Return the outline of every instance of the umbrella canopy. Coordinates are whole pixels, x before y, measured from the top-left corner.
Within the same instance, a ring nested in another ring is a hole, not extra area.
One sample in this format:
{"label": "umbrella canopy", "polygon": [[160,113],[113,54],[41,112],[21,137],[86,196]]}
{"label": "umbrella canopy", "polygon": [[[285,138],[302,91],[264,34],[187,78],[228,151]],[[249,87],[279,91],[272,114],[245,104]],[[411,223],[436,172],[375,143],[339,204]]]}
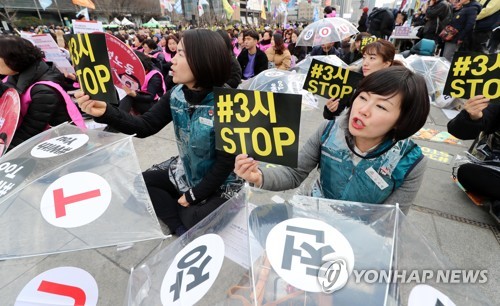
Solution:
{"label": "umbrella canopy", "polygon": [[282,93],[301,94],[303,106],[317,108],[318,103],[313,94],[308,92],[302,88],[307,74],[299,73],[292,71],[281,70],[274,68],[263,71],[256,76],[243,82],[238,88],[242,89],[264,91],[268,91]]}
{"label": "umbrella canopy", "polygon": [[331,18],[325,18],[312,23],[309,25],[302,31],[297,39],[297,46],[318,46],[323,44],[337,42],[356,34],[359,32],[355,26],[349,21],[340,17],[333,17]]}
{"label": "umbrella canopy", "polygon": [[349,66],[348,65],[335,55],[328,55],[326,56],[320,55],[316,56],[309,56],[307,57],[296,65],[295,67],[290,69],[291,71],[295,71],[299,73],[306,74],[308,73],[311,64],[313,59],[316,59],[321,61],[338,67],[346,68]]}
{"label": "umbrella canopy", "polygon": [[443,96],[443,92],[447,77],[450,67],[450,62],[444,58],[440,58],[429,56],[412,55],[406,58],[406,63],[417,73],[423,76],[425,79],[429,95],[430,95],[432,100],[435,101],[439,99]]}
{"label": "umbrella canopy", "polygon": [[151,212],[153,209],[134,150],[131,137],[118,134],[111,134],[94,130],[83,132],[77,127],[68,124],[64,124],[37,135],[26,141],[0,158],[0,179],[2,188],[0,192],[0,238],[3,242],[0,246],[0,259],[5,259],[86,249],[127,243],[164,237],[157,219]]}
{"label": "umbrella canopy", "polygon": [[[430,279],[407,282],[401,278],[390,281],[373,280],[373,273],[389,274],[394,270],[430,269],[434,271],[450,267],[438,251],[428,246],[418,230],[411,225],[396,205],[379,205],[330,200],[265,191],[246,187],[243,191],[222,206],[173,243],[151,256],[132,272],[129,282],[127,305],[192,305],[198,302],[209,305],[282,305],[287,302],[291,305],[423,305],[421,292],[434,291],[443,305],[455,305],[447,301],[468,301],[475,305],[487,305],[488,301],[476,288],[457,283],[449,284],[437,283]],[[364,277],[364,271],[372,271],[369,277]]]}

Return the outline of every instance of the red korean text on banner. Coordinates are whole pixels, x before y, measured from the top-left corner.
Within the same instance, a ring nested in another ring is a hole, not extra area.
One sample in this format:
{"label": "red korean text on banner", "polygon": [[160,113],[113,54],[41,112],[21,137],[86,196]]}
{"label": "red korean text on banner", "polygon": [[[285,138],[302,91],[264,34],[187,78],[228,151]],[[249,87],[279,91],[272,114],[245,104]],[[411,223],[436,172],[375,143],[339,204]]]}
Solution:
{"label": "red korean text on banner", "polygon": [[113,82],[117,87],[122,88],[125,86],[134,90],[138,90],[145,81],[146,72],[139,58],[130,47],[129,47],[113,35],[106,34],[106,42],[110,65],[112,72]]}

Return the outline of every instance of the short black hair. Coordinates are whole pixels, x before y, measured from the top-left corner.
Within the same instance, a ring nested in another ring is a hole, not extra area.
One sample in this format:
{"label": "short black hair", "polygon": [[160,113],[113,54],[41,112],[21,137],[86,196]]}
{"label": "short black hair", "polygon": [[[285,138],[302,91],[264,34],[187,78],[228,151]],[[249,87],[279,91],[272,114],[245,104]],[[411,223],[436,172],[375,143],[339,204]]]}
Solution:
{"label": "short black hair", "polygon": [[228,50],[232,50],[232,47],[231,40],[227,32],[221,29],[220,29],[216,31],[223,39],[228,49]]}
{"label": "short black hair", "polygon": [[141,45],[143,46],[146,45],[152,50],[154,50],[158,48],[158,46],[156,42],[152,39],[145,39],[142,43]]}
{"label": "short black hair", "polygon": [[385,137],[391,138],[397,141],[408,138],[417,132],[426,122],[430,109],[430,103],[427,89],[425,81],[423,77],[416,74],[403,66],[393,66],[374,72],[363,78],[351,100],[351,104],[361,92],[368,92],[383,96],[393,96],[401,93],[400,114],[394,129]]}
{"label": "short black hair", "polygon": [[259,34],[254,30],[251,29],[244,31],[244,38],[248,36],[258,41],[259,39]]}
{"label": "short black hair", "polygon": [[149,72],[149,71],[153,70],[153,63],[151,58],[143,53],[144,52],[141,52],[134,50],[134,52],[138,57],[142,64],[145,70]]}
{"label": "short black hair", "polygon": [[11,35],[0,35],[0,46],[2,46],[0,49],[0,58],[2,58],[7,66],[12,70],[16,72],[21,72],[25,70],[37,62],[43,60],[44,56],[45,58],[43,51],[29,41],[23,38],[17,36]]}
{"label": "short black hair", "polygon": [[231,55],[222,37],[215,32],[205,29],[193,29],[184,32],[181,41],[183,45],[188,64],[196,80],[194,87],[206,89],[211,89],[216,86],[223,86],[225,82],[229,79],[231,71]]}

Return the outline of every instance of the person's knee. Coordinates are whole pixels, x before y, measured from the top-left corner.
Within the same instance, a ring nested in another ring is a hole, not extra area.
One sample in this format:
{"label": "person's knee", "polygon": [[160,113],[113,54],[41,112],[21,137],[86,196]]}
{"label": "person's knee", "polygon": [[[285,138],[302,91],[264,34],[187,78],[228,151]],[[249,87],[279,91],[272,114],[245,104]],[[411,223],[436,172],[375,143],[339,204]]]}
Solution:
{"label": "person's knee", "polygon": [[464,184],[467,185],[471,178],[471,170],[473,170],[472,165],[470,164],[464,164],[460,166],[457,171],[457,178],[461,185],[465,187]]}

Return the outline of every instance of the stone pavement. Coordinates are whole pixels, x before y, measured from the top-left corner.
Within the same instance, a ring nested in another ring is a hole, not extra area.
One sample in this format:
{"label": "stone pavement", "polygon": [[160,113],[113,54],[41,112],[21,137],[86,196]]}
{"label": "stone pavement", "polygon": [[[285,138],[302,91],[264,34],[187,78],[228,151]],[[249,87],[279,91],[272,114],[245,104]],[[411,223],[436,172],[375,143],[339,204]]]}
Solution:
{"label": "stone pavement", "polygon": [[[481,285],[474,285],[492,301],[500,300],[499,278],[500,266],[497,262],[500,251],[500,233],[489,215],[473,204],[469,199],[451,180],[451,169],[454,157],[468,148],[471,143],[467,141],[457,145],[418,140],[429,157],[428,165],[423,183],[414,204],[409,212],[408,217],[426,238],[431,246],[445,255],[460,269],[488,269],[488,283]],[[99,298],[98,305],[122,305],[127,291],[127,284],[130,270],[160,247],[170,243],[176,237],[172,237],[162,241],[153,241],[141,242],[134,245],[102,248],[44,256],[0,261],[0,305],[13,305],[20,292],[29,281],[40,273],[60,266],[72,266],[79,267],[89,272],[99,283]],[[157,134],[146,139],[133,139],[141,169],[145,170],[153,164],[163,161],[177,152],[172,127],[169,126]],[[321,118],[322,104],[319,110],[304,110],[301,121],[301,144],[315,130]],[[445,131],[448,120],[440,109],[433,107],[425,127]],[[459,305],[467,305],[466,301],[455,301]],[[207,305],[201,301],[199,305]]]}

